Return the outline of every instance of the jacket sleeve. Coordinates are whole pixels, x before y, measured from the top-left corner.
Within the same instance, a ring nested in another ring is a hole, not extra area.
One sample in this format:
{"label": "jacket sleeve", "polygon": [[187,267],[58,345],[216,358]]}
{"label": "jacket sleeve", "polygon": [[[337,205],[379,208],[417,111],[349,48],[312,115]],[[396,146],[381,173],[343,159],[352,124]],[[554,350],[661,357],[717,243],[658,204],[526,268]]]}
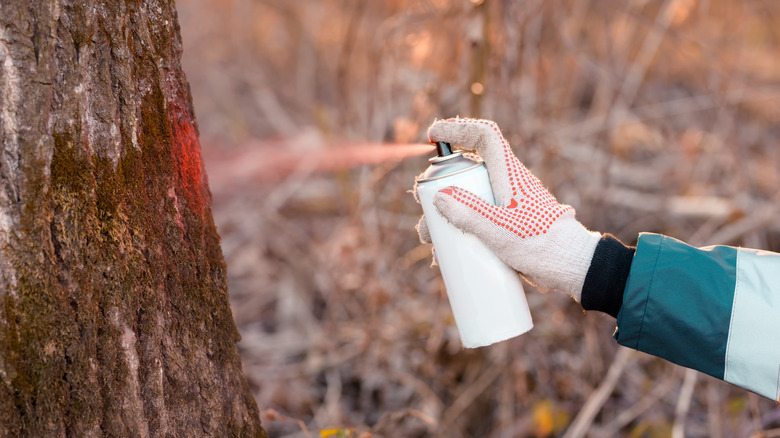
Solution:
{"label": "jacket sleeve", "polygon": [[703,372],[774,400],[780,402],[780,254],[723,246],[696,248],[675,239],[655,234],[641,234],[630,268],[617,318],[618,329],[615,334],[618,343]]}

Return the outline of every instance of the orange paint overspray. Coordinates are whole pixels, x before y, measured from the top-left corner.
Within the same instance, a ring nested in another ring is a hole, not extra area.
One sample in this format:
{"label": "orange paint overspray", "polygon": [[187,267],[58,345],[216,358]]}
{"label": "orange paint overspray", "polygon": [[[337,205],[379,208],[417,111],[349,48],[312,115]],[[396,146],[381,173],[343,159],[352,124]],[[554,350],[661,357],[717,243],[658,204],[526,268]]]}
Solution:
{"label": "orange paint overspray", "polygon": [[310,172],[335,172],[350,169],[358,166],[399,162],[407,158],[430,153],[431,148],[430,144],[405,144],[364,142],[358,143],[330,143],[318,145],[305,151],[295,150],[295,144],[287,140],[257,140],[226,151],[217,147],[210,147],[207,140],[204,149],[205,159],[209,164],[208,180],[211,190],[230,189],[246,184],[282,181],[303,169]]}

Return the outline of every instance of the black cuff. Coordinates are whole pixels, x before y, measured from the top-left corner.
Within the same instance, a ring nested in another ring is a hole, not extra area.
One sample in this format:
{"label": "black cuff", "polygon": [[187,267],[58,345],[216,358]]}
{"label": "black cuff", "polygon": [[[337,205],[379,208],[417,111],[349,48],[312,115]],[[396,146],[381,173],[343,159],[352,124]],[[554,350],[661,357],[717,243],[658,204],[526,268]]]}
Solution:
{"label": "black cuff", "polygon": [[624,288],[625,288],[635,249],[625,245],[612,235],[604,234],[597,245],[588,271],[585,279],[581,296],[581,305],[586,310],[597,310],[616,317],[622,305]]}

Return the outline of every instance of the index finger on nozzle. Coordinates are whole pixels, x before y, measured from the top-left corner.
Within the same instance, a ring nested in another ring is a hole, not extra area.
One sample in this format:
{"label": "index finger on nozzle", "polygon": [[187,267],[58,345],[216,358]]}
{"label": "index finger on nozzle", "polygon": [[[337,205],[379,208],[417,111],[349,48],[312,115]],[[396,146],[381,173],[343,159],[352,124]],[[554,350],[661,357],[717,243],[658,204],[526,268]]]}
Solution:
{"label": "index finger on nozzle", "polygon": [[449,142],[461,149],[474,150],[479,150],[500,145],[504,140],[500,130],[495,122],[489,120],[464,118],[455,118],[457,119],[437,120],[429,127],[428,134],[429,140],[433,143],[441,141]]}
{"label": "index finger on nozzle", "polygon": [[430,143],[435,144],[439,142],[446,142],[454,145],[468,148],[470,146],[464,143],[466,137],[464,133],[463,125],[457,122],[456,119],[447,119],[445,120],[437,120],[429,127],[428,136]]}

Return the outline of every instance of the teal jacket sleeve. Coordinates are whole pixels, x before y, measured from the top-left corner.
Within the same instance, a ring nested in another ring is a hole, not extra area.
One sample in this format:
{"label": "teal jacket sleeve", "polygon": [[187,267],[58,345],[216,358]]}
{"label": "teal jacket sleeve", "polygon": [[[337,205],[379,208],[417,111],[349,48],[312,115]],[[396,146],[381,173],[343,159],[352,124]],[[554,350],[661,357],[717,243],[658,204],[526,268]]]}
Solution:
{"label": "teal jacket sleeve", "polygon": [[723,246],[696,248],[672,238],[655,234],[641,234],[632,261],[617,318],[616,340],[622,345],[660,357],[680,365],[698,370],[776,401],[780,402],[780,254]]}

